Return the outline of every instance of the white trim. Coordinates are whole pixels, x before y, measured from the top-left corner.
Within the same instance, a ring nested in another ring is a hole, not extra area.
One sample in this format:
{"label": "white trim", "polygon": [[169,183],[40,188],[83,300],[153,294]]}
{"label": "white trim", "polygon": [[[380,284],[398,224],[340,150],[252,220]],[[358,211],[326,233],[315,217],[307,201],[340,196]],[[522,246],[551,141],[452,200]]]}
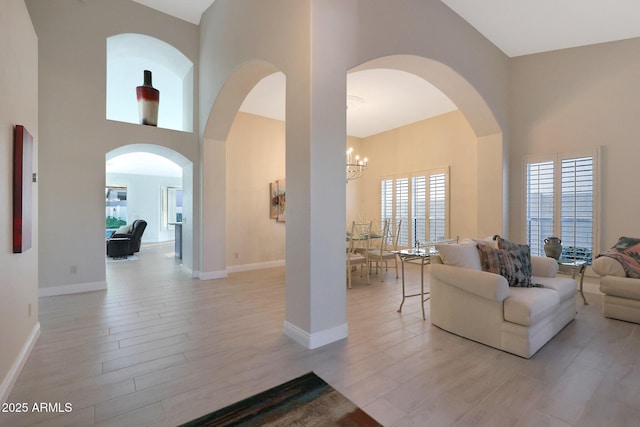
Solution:
{"label": "white trim", "polygon": [[0,404],[6,402],[28,358],[40,334],[40,324],[38,321],[34,326],[28,338],[7,374],[0,385]]}
{"label": "white trim", "polygon": [[43,287],[39,288],[39,297],[45,297],[61,295],[72,294],[96,291],[103,290],[107,289],[107,282],[90,282],[86,283],[49,287]]}
{"label": "white trim", "polygon": [[256,263],[247,264],[230,266],[227,267],[227,272],[232,273],[257,270],[270,268],[281,267],[285,266],[285,260],[274,260],[276,261],[271,261]]}
{"label": "white trim", "polygon": [[199,280],[208,280],[219,279],[228,277],[228,273],[227,270],[219,270],[221,271],[205,272],[200,272],[198,276]]}
{"label": "white trim", "polygon": [[348,328],[347,323],[315,333],[310,333],[286,321],[284,323],[284,334],[303,346],[309,349],[314,349],[344,339],[348,337]]}
{"label": "white trim", "polygon": [[189,275],[193,278],[198,278],[199,272],[195,271],[188,267],[183,264],[180,264],[180,269]]}

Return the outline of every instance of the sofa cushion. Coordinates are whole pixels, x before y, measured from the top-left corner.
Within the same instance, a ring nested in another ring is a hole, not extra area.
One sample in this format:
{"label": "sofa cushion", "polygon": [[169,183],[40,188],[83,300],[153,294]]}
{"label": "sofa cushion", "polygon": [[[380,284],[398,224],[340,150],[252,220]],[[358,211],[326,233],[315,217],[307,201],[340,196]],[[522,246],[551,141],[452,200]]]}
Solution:
{"label": "sofa cushion", "polygon": [[482,270],[501,275],[506,278],[510,287],[531,287],[531,268],[530,257],[528,267],[524,260],[527,254],[522,254],[520,250],[516,251],[503,249],[496,249],[486,245],[477,245],[477,249],[479,253],[481,266]]}
{"label": "sofa cushion", "polygon": [[535,287],[524,288],[513,287],[509,289],[509,297],[504,300],[504,320],[524,326],[533,325],[549,316],[554,314],[558,308],[560,303],[559,293],[552,289]]}
{"label": "sofa cushion", "polygon": [[480,259],[478,251],[474,245],[468,244],[441,244],[434,246],[438,252],[443,264],[453,266],[471,269],[479,271],[481,270]]}
{"label": "sofa cushion", "polygon": [[605,294],[627,299],[640,300],[640,279],[636,279],[609,275],[602,278],[600,282],[600,291]]}
{"label": "sofa cushion", "polygon": [[[522,270],[522,274],[527,278],[530,278],[532,274],[532,266],[530,248],[528,245],[515,243],[496,235],[495,237],[497,244],[497,248],[507,250],[516,258],[516,265]],[[528,283],[530,284],[530,279]]]}
{"label": "sofa cushion", "polygon": [[554,290],[558,293],[560,302],[562,302],[568,299],[574,298],[577,291],[577,283],[575,280],[568,277],[544,277],[532,276],[532,283],[536,285],[541,285],[545,288]]}
{"label": "sofa cushion", "polygon": [[121,226],[116,230],[115,234],[131,234],[132,224],[128,224],[126,225]]}
{"label": "sofa cushion", "polygon": [[609,275],[621,277],[626,277],[626,274],[622,265],[620,262],[613,258],[604,256],[600,256],[594,260],[592,265],[594,272],[601,276],[605,276]]}

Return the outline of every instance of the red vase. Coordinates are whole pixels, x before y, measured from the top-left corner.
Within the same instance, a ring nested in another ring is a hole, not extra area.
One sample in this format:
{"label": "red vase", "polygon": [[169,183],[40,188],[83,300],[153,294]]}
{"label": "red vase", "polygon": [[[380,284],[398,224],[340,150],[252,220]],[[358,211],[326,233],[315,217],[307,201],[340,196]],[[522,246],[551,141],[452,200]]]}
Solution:
{"label": "red vase", "polygon": [[159,103],[159,91],[152,86],[152,73],[148,70],[144,70],[144,84],[136,88],[139,116],[141,124],[153,126],[157,126],[158,111]]}

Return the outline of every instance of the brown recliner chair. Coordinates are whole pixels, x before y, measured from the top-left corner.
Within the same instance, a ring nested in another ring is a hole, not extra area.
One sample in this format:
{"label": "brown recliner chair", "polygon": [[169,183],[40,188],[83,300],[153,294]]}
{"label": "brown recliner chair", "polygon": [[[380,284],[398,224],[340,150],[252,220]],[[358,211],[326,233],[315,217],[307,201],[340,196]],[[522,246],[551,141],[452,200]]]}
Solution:
{"label": "brown recliner chair", "polygon": [[141,238],[147,225],[146,220],[135,220],[132,224],[130,233],[116,233],[111,236],[107,242],[107,256],[114,257],[121,257],[129,255],[132,255],[140,250],[141,244]]}

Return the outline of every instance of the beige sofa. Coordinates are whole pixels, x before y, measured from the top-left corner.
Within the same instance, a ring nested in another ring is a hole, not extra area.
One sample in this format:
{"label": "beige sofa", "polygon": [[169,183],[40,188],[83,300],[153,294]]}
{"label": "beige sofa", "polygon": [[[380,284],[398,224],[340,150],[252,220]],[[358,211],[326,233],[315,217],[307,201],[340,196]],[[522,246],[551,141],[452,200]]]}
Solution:
{"label": "beige sofa", "polygon": [[600,281],[600,291],[604,294],[603,299],[603,315],[607,317],[636,323],[640,323],[640,279],[626,277],[626,274],[621,264],[613,258],[603,256],[595,259],[593,263],[593,270],[602,277]]}
{"label": "beige sofa", "polygon": [[543,257],[531,257],[532,271],[532,282],[542,287],[509,287],[506,279],[500,275],[481,270],[475,260],[471,263],[447,262],[447,257],[434,256],[430,269],[430,312],[432,324],[450,332],[525,358],[530,358],[576,316],[575,295],[577,291],[577,281],[567,277],[555,277],[559,267],[554,259]]}

